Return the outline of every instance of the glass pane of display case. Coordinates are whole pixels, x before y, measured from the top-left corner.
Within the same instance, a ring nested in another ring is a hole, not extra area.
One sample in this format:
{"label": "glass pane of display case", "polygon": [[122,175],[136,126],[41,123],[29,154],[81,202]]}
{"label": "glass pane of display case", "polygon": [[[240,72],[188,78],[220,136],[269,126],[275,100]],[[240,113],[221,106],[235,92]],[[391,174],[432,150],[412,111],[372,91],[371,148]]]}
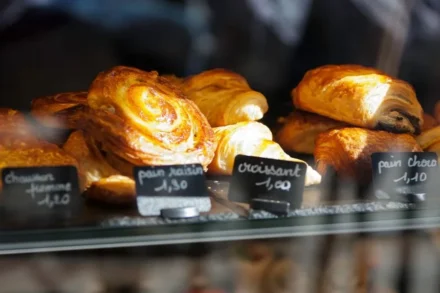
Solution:
{"label": "glass pane of display case", "polygon": [[[293,246],[309,239],[326,239],[323,251],[336,246],[327,239],[362,238],[363,246],[371,235],[373,246],[389,235],[419,235],[429,238],[430,251],[437,249],[435,229],[440,225],[438,156],[440,145],[440,6],[436,0],[407,1],[367,0],[320,1],[316,0],[221,0],[156,0],[152,1],[128,0],[6,0],[0,4],[0,254],[40,253],[51,256],[66,250],[79,255],[95,255],[97,249],[132,249],[137,251],[186,247],[238,247],[242,240],[248,245],[264,240]],[[397,285],[385,278],[381,290],[418,287],[420,279],[404,277],[415,282]],[[287,283],[283,280],[260,284],[268,292],[279,292]]]}

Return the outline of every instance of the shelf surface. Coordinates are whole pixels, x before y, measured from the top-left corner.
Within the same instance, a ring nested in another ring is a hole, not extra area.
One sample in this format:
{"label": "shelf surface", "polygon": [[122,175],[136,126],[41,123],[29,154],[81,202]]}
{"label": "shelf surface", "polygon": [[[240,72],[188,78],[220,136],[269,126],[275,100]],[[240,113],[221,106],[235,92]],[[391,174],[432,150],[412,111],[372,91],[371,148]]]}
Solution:
{"label": "shelf surface", "polygon": [[19,230],[0,231],[0,254],[9,254],[60,251],[125,247],[203,242],[261,239],[351,233],[372,233],[411,230],[424,230],[440,227],[440,211],[436,209],[414,209],[410,210],[356,213],[315,216],[303,216],[284,218],[250,220],[242,219],[213,222],[168,224],[167,225],[127,226],[112,227],[108,226],[88,226],[72,228]]}

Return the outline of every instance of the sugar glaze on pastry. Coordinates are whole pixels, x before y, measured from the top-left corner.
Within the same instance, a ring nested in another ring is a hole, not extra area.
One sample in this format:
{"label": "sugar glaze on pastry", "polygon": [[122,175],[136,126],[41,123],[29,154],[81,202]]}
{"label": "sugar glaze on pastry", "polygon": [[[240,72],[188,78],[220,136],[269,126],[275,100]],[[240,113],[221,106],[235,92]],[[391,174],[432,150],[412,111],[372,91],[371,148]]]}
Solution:
{"label": "sugar glaze on pastry", "polygon": [[104,151],[113,153],[119,157],[135,165],[160,165],[194,163],[199,163],[206,167],[211,161],[214,155],[215,146],[214,133],[207,120],[193,102],[185,97],[179,88],[175,86],[156,72],[146,72],[135,68],[118,66],[99,74],[90,87],[88,96],[87,123],[87,131],[101,144]]}
{"label": "sugar glaze on pastry", "polygon": [[284,152],[280,145],[272,140],[272,133],[268,127],[258,122],[243,122],[232,125],[214,128],[215,136],[218,144],[214,159],[208,167],[208,173],[220,175],[230,175],[232,174],[235,157],[240,154],[244,155],[290,161],[303,163],[307,165],[306,177],[305,182],[306,186],[320,183],[321,177],[312,167],[308,166],[304,161],[297,159],[291,157]]}
{"label": "sugar glaze on pastry", "polygon": [[182,87],[184,92],[199,108],[207,118],[211,126],[216,127],[230,125],[240,122],[260,120],[268,110],[268,105],[265,96],[259,92],[252,90],[244,77],[236,73],[223,69],[212,69],[190,77],[184,80]]}
{"label": "sugar glaze on pastry", "polygon": [[375,69],[354,65],[327,65],[308,71],[298,85],[292,92],[293,101],[296,108],[315,113],[356,126],[372,129],[386,130],[391,132],[419,134],[423,123],[423,111],[412,86],[403,81],[389,76]]}

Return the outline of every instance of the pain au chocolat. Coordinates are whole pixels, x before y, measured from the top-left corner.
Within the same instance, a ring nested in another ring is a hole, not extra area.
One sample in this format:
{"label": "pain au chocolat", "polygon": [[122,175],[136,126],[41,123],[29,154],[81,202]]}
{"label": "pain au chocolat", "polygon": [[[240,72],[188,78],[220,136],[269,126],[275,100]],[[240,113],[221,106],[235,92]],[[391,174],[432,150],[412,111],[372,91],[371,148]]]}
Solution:
{"label": "pain au chocolat", "polygon": [[411,85],[401,80],[389,76],[384,73],[374,69],[356,65],[327,65],[308,71],[296,88],[292,91],[293,103],[297,109],[311,112],[356,126],[371,129],[385,130],[397,133],[408,133],[419,134],[423,123],[423,110],[417,99],[415,92]]}
{"label": "pain au chocolat", "polygon": [[[218,144],[214,158],[208,168],[208,173],[216,175],[230,175],[232,174],[235,157],[240,154],[244,155],[283,160],[305,163],[306,162],[291,157],[284,152],[280,145],[272,140],[272,133],[268,127],[258,122],[242,122],[232,125],[214,128],[215,136]],[[320,183],[321,177],[313,168],[307,165],[307,169],[305,181],[306,186]]]}
{"label": "pain au chocolat", "polygon": [[284,117],[279,120],[280,126],[275,135],[275,141],[279,143],[284,150],[298,153],[313,154],[315,146],[315,140],[320,133],[327,131],[331,129],[344,127],[348,124],[312,113],[296,110],[288,116]]}
{"label": "pain au chocolat", "polygon": [[205,167],[210,163],[214,155],[215,147],[214,133],[207,120],[194,103],[185,96],[178,87],[161,76],[156,72],[147,72],[131,67],[118,66],[99,74],[90,87],[87,100],[88,106],[86,113],[87,119],[87,130],[101,145],[103,151],[115,154],[118,157],[135,165],[161,165],[195,163],[199,163]]}
{"label": "pain au chocolat", "polygon": [[183,91],[199,108],[206,117],[212,127],[216,127],[230,125],[242,122],[260,120],[268,110],[268,105],[265,96],[259,92],[252,90],[244,77],[236,73],[223,69],[212,69],[187,78],[181,84]]}
{"label": "pain au chocolat", "polygon": [[355,179],[358,183],[368,183],[371,181],[372,171],[371,154],[378,152],[420,152],[422,149],[417,142],[414,137],[408,134],[394,134],[389,132],[364,129],[362,128],[351,127],[347,128],[336,129],[320,134],[316,141],[316,145],[314,154],[317,165],[317,171],[324,176],[331,167],[338,175],[342,177]]}
{"label": "pain au chocolat", "polygon": [[47,127],[67,129],[80,129],[83,125],[84,119],[83,115],[87,106],[87,92],[67,92],[50,96],[40,97],[33,100],[31,106],[31,114],[35,117],[38,122]]}

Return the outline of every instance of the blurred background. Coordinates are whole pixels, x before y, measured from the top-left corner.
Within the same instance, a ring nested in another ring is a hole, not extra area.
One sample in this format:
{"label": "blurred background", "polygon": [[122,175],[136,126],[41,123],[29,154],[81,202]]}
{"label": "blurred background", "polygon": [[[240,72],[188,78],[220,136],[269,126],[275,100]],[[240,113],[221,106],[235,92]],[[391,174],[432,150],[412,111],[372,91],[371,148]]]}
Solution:
{"label": "blurred background", "polygon": [[269,120],[290,111],[290,91],[300,80],[307,70],[325,64],[353,63],[376,67],[410,82],[416,89],[419,99],[427,112],[431,112],[440,90],[440,0],[205,0],[1,0],[0,8],[0,105],[26,110],[32,98],[67,91],[86,89],[97,73],[114,65],[126,65],[184,76],[196,73],[206,69],[220,67],[234,70],[246,77],[253,88],[263,92],[270,101]]}

